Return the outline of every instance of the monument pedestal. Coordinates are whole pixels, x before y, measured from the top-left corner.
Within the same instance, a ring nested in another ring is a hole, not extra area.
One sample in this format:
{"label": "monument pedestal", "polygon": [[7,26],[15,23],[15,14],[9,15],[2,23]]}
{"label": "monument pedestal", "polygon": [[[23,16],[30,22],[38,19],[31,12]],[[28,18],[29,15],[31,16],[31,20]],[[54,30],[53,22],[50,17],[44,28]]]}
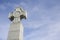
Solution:
{"label": "monument pedestal", "polygon": [[21,23],[19,22],[17,23],[11,23],[10,28],[8,35],[8,40],[23,40],[23,27]]}

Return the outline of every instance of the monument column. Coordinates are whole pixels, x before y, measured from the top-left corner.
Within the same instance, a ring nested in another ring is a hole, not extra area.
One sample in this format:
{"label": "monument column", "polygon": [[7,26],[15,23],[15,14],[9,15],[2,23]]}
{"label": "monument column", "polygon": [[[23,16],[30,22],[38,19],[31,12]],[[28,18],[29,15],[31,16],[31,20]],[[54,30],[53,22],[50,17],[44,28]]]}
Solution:
{"label": "monument column", "polygon": [[26,10],[25,12],[22,8],[18,7],[13,11],[14,12],[9,13],[9,18],[11,22],[8,34],[8,36],[7,40],[23,40],[23,29],[24,29],[22,24],[21,21],[22,19],[26,19],[27,15],[26,14]]}

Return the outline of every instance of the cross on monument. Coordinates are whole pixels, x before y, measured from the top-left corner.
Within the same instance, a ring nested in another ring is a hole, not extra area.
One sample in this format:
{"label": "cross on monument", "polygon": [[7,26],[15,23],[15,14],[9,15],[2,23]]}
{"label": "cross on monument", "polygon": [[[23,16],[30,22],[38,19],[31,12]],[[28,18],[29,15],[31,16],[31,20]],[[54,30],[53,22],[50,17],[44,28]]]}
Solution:
{"label": "cross on monument", "polygon": [[23,29],[24,29],[22,24],[21,21],[22,19],[26,19],[27,18],[27,14],[25,10],[24,11],[21,7],[17,7],[13,12],[9,13],[9,16],[8,16],[11,22],[8,34],[8,36],[7,40],[23,40]]}

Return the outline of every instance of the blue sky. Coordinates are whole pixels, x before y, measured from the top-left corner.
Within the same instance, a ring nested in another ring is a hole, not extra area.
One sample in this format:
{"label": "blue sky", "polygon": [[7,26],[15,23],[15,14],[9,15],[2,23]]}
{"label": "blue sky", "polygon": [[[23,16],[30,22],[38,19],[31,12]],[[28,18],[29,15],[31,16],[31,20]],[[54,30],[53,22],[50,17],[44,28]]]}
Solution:
{"label": "blue sky", "polygon": [[22,21],[24,28],[24,40],[60,40],[60,0],[0,0],[0,40],[6,40],[7,38],[9,27],[10,23],[10,19],[9,21],[8,16],[9,12],[13,11],[16,7],[20,6],[26,10],[28,15],[27,19],[26,20],[22,20]]}

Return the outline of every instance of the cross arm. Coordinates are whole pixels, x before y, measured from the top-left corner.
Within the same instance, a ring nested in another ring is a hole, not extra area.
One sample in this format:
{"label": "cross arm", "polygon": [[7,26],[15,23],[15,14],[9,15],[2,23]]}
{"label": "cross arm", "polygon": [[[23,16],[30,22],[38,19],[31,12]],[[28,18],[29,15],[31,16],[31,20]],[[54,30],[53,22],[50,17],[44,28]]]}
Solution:
{"label": "cross arm", "polygon": [[21,16],[20,14],[20,19],[24,19],[22,18],[26,19],[27,17],[27,12],[25,11],[20,12],[23,14]]}
{"label": "cross arm", "polygon": [[14,17],[12,13],[11,14],[10,12],[8,17],[10,21],[13,21],[14,19]]}

